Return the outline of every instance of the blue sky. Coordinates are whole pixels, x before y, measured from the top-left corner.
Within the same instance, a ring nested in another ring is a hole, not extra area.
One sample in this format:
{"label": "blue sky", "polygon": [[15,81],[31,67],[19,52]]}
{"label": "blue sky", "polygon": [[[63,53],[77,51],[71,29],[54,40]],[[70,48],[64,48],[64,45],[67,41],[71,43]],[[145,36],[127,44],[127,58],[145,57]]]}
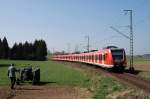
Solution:
{"label": "blue sky", "polygon": [[90,37],[90,49],[100,49],[108,45],[115,45],[126,49],[126,52],[129,53],[129,40],[120,35],[111,29],[110,26],[113,26],[127,35],[129,35],[129,28],[127,27],[129,24],[129,14],[125,15],[123,11],[125,9],[133,9],[133,20],[134,28],[133,26],[134,36],[134,54],[141,54],[150,53],[150,45],[148,44],[150,41],[150,27],[149,29],[150,23],[150,15],[149,11],[150,7],[150,0],[0,0],[0,36],[2,39],[5,35],[7,37],[10,47],[16,42],[25,42],[26,40],[32,42],[36,39],[44,39],[47,43],[48,49],[52,51],[60,51],[65,50],[70,52],[75,50],[75,48],[81,51],[87,50],[85,48],[87,41],[86,36],[89,35]]}

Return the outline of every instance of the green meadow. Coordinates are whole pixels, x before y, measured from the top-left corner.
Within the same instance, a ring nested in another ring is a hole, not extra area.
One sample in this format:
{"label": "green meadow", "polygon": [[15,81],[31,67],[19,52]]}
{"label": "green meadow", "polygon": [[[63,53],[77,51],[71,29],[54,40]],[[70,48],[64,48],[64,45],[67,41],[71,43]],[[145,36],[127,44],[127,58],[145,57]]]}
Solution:
{"label": "green meadow", "polygon": [[[93,98],[96,99],[108,99],[113,97],[111,97],[115,92],[119,93],[116,97],[123,97],[125,96],[119,96],[125,91],[131,90],[130,89],[130,88],[119,82],[113,79],[102,74],[96,73],[95,73],[81,69],[82,70],[73,68],[67,64],[63,64],[58,62],[52,61],[31,61],[13,60],[0,60],[0,87],[7,86],[9,86],[9,80],[7,76],[7,71],[9,64],[13,63],[15,64],[17,69],[23,68],[25,66],[29,64],[32,65],[33,69],[38,66],[40,68],[41,78],[40,82],[41,81],[40,85],[49,85],[54,86],[52,85],[65,86],[69,86],[74,87],[85,88],[90,91],[93,95]],[[31,85],[31,83],[29,82],[24,83],[27,85]],[[135,91],[134,92],[135,94]]]}
{"label": "green meadow", "polygon": [[[150,65],[150,57],[136,57],[138,56],[134,57],[134,64],[137,65]],[[128,64],[130,61],[129,59],[131,58],[127,57]]]}
{"label": "green meadow", "polygon": [[66,85],[79,85],[79,86],[83,84],[84,84],[84,82],[88,79],[84,74],[80,72],[65,66],[65,65],[50,61],[27,61],[11,60],[0,60],[0,85],[7,85],[9,84],[9,80],[7,76],[7,71],[9,64],[13,63],[15,64],[17,69],[23,68],[23,67],[28,65],[28,64],[32,65],[33,69],[38,66],[40,68],[41,76],[41,83],[45,84],[49,84]]}
{"label": "green meadow", "polygon": [[[37,66],[40,68],[41,74],[41,85],[52,85],[67,86],[78,87],[87,89],[93,93],[93,98],[96,99],[106,98],[106,96],[114,91],[119,91],[123,89],[124,89],[123,85],[116,81],[104,76],[96,74],[90,74],[90,72],[88,73],[83,70],[74,69],[70,66],[65,66],[67,65],[63,64],[53,61],[29,61],[11,60],[0,60],[0,86],[8,86],[9,84],[9,80],[7,76],[7,72],[8,66],[9,64],[14,63],[15,64],[17,69],[19,69],[29,64],[32,65],[33,68]],[[30,85],[31,83],[26,82],[26,84],[28,84]],[[111,91],[110,89],[111,87]]]}

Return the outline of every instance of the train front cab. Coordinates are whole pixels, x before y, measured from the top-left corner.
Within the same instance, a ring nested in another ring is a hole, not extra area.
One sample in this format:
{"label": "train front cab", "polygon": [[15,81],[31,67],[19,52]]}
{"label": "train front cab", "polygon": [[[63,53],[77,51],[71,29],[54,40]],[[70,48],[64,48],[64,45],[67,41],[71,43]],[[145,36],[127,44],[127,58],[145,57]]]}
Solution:
{"label": "train front cab", "polygon": [[112,62],[114,66],[113,69],[115,71],[124,71],[124,70],[126,66],[126,57],[124,49],[110,49],[112,58]]}

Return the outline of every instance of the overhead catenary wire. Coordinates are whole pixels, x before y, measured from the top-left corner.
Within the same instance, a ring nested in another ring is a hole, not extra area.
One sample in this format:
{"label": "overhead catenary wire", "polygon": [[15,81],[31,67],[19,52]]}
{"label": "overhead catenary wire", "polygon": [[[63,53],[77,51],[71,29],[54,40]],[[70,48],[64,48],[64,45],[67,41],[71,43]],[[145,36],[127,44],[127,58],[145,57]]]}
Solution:
{"label": "overhead catenary wire", "polygon": [[144,0],[138,4],[135,8],[134,11],[135,11],[141,8],[142,7],[144,6],[142,5],[148,4],[149,0]]}
{"label": "overhead catenary wire", "polygon": [[133,25],[135,26],[139,25],[147,21],[150,21],[150,16],[147,17],[135,23],[137,24]]}

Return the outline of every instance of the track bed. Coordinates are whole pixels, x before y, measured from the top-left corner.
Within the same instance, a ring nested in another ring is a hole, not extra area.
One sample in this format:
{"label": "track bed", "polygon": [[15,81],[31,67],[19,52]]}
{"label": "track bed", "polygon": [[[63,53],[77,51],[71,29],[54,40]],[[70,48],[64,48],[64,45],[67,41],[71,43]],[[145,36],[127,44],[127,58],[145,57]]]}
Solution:
{"label": "track bed", "polygon": [[150,93],[150,81],[148,80],[146,80],[134,74],[128,73],[126,71],[123,73],[116,73],[110,72],[97,66],[95,66],[87,64],[78,63],[72,62],[74,63],[70,62],[62,62],[61,60],[61,63],[66,64],[68,64],[74,67],[76,67],[84,69],[88,69],[88,71],[98,73],[102,73],[117,80],[122,82],[123,83],[130,85],[132,88],[132,86],[135,87],[139,88],[143,90],[148,93]]}

